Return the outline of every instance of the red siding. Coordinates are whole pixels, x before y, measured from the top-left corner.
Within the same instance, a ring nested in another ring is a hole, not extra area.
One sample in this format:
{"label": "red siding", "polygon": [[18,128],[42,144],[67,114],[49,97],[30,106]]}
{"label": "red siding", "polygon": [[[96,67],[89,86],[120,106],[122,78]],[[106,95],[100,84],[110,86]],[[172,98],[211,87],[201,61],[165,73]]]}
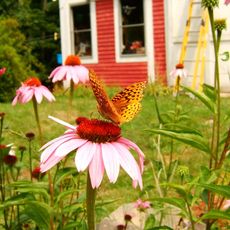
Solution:
{"label": "red siding", "polygon": [[156,77],[159,77],[159,80],[165,83],[166,83],[166,60],[165,41],[165,33],[164,14],[164,1],[162,0],[152,0],[153,6],[153,21],[154,35],[153,33],[154,41],[154,51],[155,69],[155,73]]}
{"label": "red siding", "polygon": [[115,56],[115,38],[114,29],[113,0],[100,0],[96,2],[97,29],[98,41],[98,64],[94,64],[86,65],[88,68],[92,68],[102,79],[104,79],[107,84],[126,86],[134,82],[146,80],[148,75],[147,70],[147,63],[143,62],[133,63],[116,63]]}

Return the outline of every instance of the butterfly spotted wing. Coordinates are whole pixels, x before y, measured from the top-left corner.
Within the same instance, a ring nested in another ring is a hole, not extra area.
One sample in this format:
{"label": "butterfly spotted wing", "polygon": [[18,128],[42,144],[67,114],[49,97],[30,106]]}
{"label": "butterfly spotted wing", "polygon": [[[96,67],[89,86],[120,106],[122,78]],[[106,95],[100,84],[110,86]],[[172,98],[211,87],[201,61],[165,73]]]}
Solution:
{"label": "butterfly spotted wing", "polygon": [[91,86],[98,104],[98,110],[103,117],[112,121],[117,124],[121,123],[120,122],[120,116],[116,110],[116,109],[104,89],[103,84],[101,80],[97,78],[96,74],[91,70],[89,72],[89,77]]}
{"label": "butterfly spotted wing", "polygon": [[96,74],[92,71],[90,71],[89,76],[91,85],[95,96],[98,103],[98,109],[101,115],[117,124],[121,124],[122,123],[127,122],[133,119],[139,111],[141,107],[140,101],[142,100],[143,96],[143,91],[146,85],[146,82],[135,83],[127,87],[122,91],[117,94],[110,100],[104,89],[101,81],[97,78]]}

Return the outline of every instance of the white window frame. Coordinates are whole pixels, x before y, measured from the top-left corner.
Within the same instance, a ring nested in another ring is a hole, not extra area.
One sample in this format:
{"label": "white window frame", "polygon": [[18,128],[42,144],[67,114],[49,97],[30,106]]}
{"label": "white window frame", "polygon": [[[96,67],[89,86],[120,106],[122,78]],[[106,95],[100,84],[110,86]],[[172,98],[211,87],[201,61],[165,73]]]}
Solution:
{"label": "white window frame", "polygon": [[90,6],[90,13],[91,33],[92,56],[86,56],[83,58],[81,58],[82,63],[85,64],[94,64],[98,63],[98,58],[97,37],[97,32],[96,11],[96,5],[95,1],[81,0],[60,0],[59,5],[60,9],[61,27],[61,37],[62,55],[63,61],[65,60],[67,56],[71,54],[75,54],[74,43],[74,35],[73,14],[72,7],[85,4],[89,4]]}
{"label": "white window frame", "polygon": [[[120,63],[127,62],[141,62],[148,61],[149,57],[149,52],[153,51],[153,44],[152,46],[153,40],[149,40],[154,37],[151,33],[152,29],[152,21],[151,23],[152,15],[152,0],[143,0],[143,7],[144,13],[143,11],[144,19],[144,31],[145,43],[144,41],[145,47],[145,54],[141,55],[131,55],[133,54],[127,55],[122,55],[121,52],[120,47],[122,36],[120,33],[120,12],[120,5],[119,0],[115,0],[113,1],[114,5],[114,20],[115,46],[116,62]],[[153,56],[153,52],[151,55]]]}

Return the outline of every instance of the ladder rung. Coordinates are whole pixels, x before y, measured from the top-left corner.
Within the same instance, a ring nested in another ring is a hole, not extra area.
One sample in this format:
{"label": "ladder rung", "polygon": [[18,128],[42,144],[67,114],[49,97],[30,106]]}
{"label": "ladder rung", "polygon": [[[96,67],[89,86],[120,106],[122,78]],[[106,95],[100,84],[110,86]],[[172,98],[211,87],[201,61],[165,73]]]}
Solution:
{"label": "ladder rung", "polygon": [[201,16],[191,16],[191,19],[201,19]]}
{"label": "ladder rung", "polygon": [[190,30],[189,33],[199,33],[201,31],[194,31]]}
{"label": "ladder rung", "polygon": [[193,1],[192,5],[193,4],[201,4],[201,1],[197,0],[199,1]]}
{"label": "ladder rung", "polygon": [[[187,59],[183,61],[186,62],[194,62],[195,64],[196,60],[192,59]],[[198,60],[196,61],[201,62],[203,60]]]}

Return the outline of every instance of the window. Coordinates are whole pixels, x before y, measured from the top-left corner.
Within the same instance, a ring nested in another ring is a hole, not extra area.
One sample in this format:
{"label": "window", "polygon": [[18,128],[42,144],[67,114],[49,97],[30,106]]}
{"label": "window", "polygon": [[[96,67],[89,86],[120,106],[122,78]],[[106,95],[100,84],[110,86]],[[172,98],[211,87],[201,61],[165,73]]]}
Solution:
{"label": "window", "polygon": [[83,5],[73,6],[72,9],[73,14],[74,44],[74,48],[75,54],[76,54],[84,58],[85,57],[92,57],[92,36],[91,29],[90,10],[90,6],[89,4],[85,4]]}
{"label": "window", "polygon": [[143,0],[120,0],[120,23],[119,27],[120,39],[120,55],[123,56],[141,56],[145,55],[145,34],[144,21],[143,4]]}

